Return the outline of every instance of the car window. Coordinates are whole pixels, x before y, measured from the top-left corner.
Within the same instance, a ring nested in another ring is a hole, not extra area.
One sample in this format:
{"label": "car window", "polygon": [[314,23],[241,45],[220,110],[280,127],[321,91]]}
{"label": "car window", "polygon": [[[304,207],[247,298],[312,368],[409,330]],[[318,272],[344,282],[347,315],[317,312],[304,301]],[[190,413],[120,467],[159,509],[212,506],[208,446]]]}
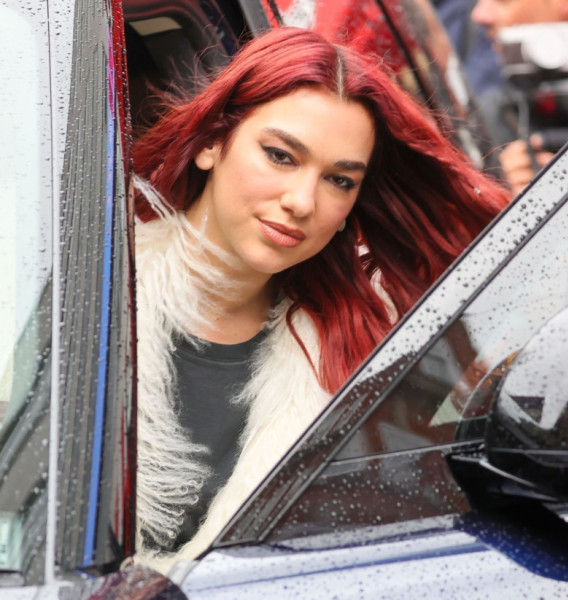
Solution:
{"label": "car window", "polygon": [[44,505],[47,470],[48,419],[50,362],[49,357],[51,326],[52,216],[51,195],[50,120],[48,48],[45,5],[23,6],[21,2],[4,2],[0,7],[0,107],[0,129],[2,136],[0,147],[0,196],[3,212],[0,222],[0,320],[2,324],[2,342],[0,346],[0,571],[18,571],[27,568],[32,560],[32,539],[45,537]]}
{"label": "car window", "polygon": [[0,587],[13,583],[38,584],[70,571],[106,572],[134,551],[134,422],[134,354],[133,271],[126,190],[129,150],[126,123],[125,65],[119,0],[54,0],[43,0],[3,0],[0,5],[0,132],[0,196],[4,210],[0,225],[0,313],[3,331],[0,353]]}
{"label": "car window", "polygon": [[49,311],[38,310],[40,299],[51,271],[51,230],[50,175],[49,162],[41,159],[42,148],[49,143],[49,87],[46,78],[45,43],[36,22],[10,6],[0,6],[0,20],[2,31],[0,38],[0,52],[3,57],[16,54],[18,61],[0,60],[0,75],[2,83],[0,87],[0,128],[3,140],[11,142],[0,144],[0,186],[3,211],[3,217],[0,221],[0,275],[2,282],[0,289],[0,319],[3,325],[3,339],[0,349],[0,424],[5,429],[21,407],[36,370],[39,330],[40,326],[49,326],[51,316]]}
{"label": "car window", "polygon": [[[464,432],[467,426],[461,420],[474,420],[485,413],[490,394],[483,394],[483,385],[490,386],[490,375],[509,361],[544,322],[568,304],[568,205],[564,205],[554,216],[510,261],[507,265],[481,292],[384,401],[339,454],[338,459],[384,452],[392,452],[430,445],[453,443],[459,425]],[[469,435],[479,434],[480,430],[468,427]]]}

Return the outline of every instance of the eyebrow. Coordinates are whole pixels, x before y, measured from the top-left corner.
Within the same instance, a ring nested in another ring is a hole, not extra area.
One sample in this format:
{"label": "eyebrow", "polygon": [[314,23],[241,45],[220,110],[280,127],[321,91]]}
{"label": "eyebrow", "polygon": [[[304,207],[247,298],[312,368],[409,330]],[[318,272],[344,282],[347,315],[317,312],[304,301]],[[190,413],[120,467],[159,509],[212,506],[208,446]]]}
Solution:
{"label": "eyebrow", "polygon": [[[266,133],[278,137],[293,149],[304,155],[308,155],[310,153],[308,147],[296,137],[289,133],[281,129],[273,127],[267,127],[262,130]],[[367,165],[360,161],[354,161],[345,159],[341,159],[334,163],[334,166],[340,169],[350,171],[366,171]]]}

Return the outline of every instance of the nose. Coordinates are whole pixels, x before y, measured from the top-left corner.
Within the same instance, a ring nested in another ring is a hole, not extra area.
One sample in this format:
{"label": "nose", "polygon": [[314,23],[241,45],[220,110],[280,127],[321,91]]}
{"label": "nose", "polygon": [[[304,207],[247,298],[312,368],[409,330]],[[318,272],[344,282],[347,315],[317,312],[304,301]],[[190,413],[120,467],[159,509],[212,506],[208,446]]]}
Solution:
{"label": "nose", "polygon": [[476,24],[488,27],[492,27],[495,23],[496,18],[493,0],[478,0],[474,8],[471,13],[471,19]]}
{"label": "nose", "polygon": [[315,211],[317,180],[317,176],[309,173],[300,174],[290,182],[290,186],[282,194],[280,202],[281,207],[287,212],[291,213],[295,218],[304,218],[310,216]]}

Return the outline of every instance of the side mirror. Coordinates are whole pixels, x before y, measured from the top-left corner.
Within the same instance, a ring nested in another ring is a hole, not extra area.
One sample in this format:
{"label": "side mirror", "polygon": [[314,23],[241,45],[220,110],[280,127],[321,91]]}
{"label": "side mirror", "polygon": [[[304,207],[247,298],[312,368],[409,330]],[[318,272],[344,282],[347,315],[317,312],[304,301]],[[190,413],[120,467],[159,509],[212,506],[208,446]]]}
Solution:
{"label": "side mirror", "polygon": [[497,397],[490,410],[485,436],[487,457],[490,464],[559,501],[568,499],[568,309],[564,309],[547,322],[529,341],[513,362],[502,384]]}
{"label": "side mirror", "polygon": [[496,390],[488,415],[485,430],[485,443],[474,451],[451,455],[448,459],[456,478],[474,504],[491,505],[508,503],[514,498],[547,502],[563,502],[568,500],[568,309],[564,309],[542,326],[513,360]]}

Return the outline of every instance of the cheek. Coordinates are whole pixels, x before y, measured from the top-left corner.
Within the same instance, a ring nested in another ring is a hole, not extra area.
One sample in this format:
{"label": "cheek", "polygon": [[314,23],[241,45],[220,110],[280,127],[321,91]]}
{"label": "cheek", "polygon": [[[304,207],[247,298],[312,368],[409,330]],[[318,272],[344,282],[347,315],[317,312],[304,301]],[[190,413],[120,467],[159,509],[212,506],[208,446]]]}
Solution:
{"label": "cheek", "polygon": [[231,177],[227,178],[225,187],[229,194],[238,192],[246,200],[250,201],[259,200],[268,196],[272,196],[275,190],[278,186],[278,179],[276,175],[264,165],[250,160],[238,160],[233,163],[231,170]]}
{"label": "cheek", "polygon": [[322,211],[321,222],[323,226],[326,230],[329,229],[336,231],[337,229],[349,215],[355,203],[355,198],[350,201],[346,200],[338,201],[334,202],[330,200]]}

